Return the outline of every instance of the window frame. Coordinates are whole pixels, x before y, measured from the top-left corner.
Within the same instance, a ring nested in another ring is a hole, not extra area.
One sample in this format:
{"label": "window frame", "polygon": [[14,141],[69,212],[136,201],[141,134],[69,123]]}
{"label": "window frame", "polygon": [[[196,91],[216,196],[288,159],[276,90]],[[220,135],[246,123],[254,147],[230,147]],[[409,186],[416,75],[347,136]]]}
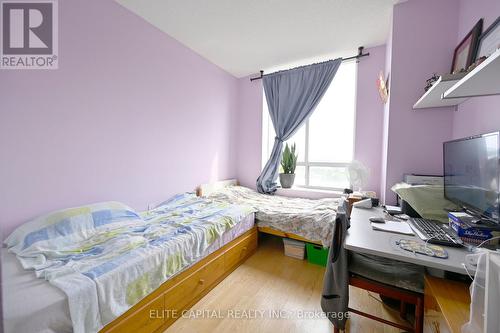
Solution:
{"label": "window frame", "polygon": [[321,186],[310,185],[310,167],[322,167],[341,168],[343,167],[348,168],[351,164],[354,159],[355,138],[355,134],[356,126],[355,127],[356,106],[353,114],[354,118],[353,133],[353,145],[352,158],[351,162],[313,162],[309,161],[309,119],[307,119],[304,125],[305,127],[305,143],[304,162],[297,162],[297,166],[303,166],[305,170],[304,173],[305,181],[305,185],[293,185],[299,188],[313,189],[335,191],[343,191],[344,188]]}
{"label": "window frame", "polygon": [[[309,118],[305,122],[305,133],[304,162],[297,162],[297,166],[302,166],[304,169],[305,185],[300,185],[294,184],[294,187],[304,189],[311,189],[333,191],[343,191],[344,188],[310,185],[310,167],[316,167],[347,168],[351,165],[355,158],[356,132],[357,99],[358,68],[358,64],[354,64],[354,96],[353,107],[354,109],[352,115],[353,119],[352,150],[352,160],[349,162],[313,162],[309,161]],[[274,130],[268,111],[265,116],[262,117],[262,128],[266,138],[263,143],[264,146],[262,150],[262,169],[269,158],[274,140],[271,140],[272,133]],[[265,110],[267,110],[267,102],[264,92],[263,97],[263,115]]]}

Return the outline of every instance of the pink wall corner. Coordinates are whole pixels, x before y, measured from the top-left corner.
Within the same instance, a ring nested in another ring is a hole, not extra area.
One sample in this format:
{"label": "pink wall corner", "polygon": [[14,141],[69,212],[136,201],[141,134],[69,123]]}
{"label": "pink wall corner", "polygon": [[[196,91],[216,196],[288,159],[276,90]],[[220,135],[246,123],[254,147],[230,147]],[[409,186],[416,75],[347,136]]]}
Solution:
{"label": "pink wall corner", "polygon": [[453,52],[456,42],[458,3],[454,0],[421,0],[401,3],[394,6],[393,16],[390,95],[390,102],[388,116],[386,181],[385,182],[385,203],[395,203],[395,196],[390,190],[392,185],[401,181],[404,173],[442,174],[442,142],[452,138],[452,126],[453,108],[441,108],[413,111],[412,106],[422,94],[426,79],[434,73],[445,73],[449,71]]}
{"label": "pink wall corner", "polygon": [[[486,97],[477,97],[471,98],[458,106],[458,110],[453,117],[453,138],[457,138],[500,130],[500,96],[490,96]],[[489,27],[500,14],[500,1],[496,0],[478,0],[474,1],[466,0],[461,0],[459,4],[459,13],[458,32],[456,42],[458,44],[480,18],[484,18],[483,27],[483,31]]]}
{"label": "pink wall corner", "polygon": [[122,201],[137,209],[145,209],[149,203],[157,203],[178,192],[193,190],[197,184],[237,176],[235,114],[237,106],[238,80],[111,0],[91,0],[83,2],[59,1],[59,70],[13,70],[0,72],[0,145],[1,223],[5,237],[18,225],[33,217],[52,210],[106,200]]}
{"label": "pink wall corner", "polygon": [[371,48],[366,50],[371,55],[360,60],[358,64],[356,111],[356,120],[355,149],[354,158],[367,166],[370,170],[369,182],[364,189],[378,192],[380,188],[380,177],[382,161],[383,118],[383,111],[384,105],[380,98],[376,84],[377,79],[380,71],[384,72],[385,62],[385,45]]}
{"label": "pink wall corner", "polygon": [[250,77],[246,77],[238,79],[238,115],[236,128],[238,136],[237,137],[237,176],[241,185],[256,189],[256,181],[261,171],[262,147],[262,124],[263,102],[263,89],[261,80],[250,81]]}

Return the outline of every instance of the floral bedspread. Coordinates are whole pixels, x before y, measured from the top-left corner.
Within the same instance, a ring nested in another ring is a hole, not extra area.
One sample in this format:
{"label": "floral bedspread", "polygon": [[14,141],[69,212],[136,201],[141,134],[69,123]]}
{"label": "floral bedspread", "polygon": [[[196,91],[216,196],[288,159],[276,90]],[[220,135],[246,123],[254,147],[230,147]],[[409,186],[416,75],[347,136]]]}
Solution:
{"label": "floral bedspread", "polygon": [[284,197],[284,196],[261,194],[248,188],[240,186],[231,186],[219,190],[209,195],[212,199],[252,206],[256,211],[256,221],[259,227],[268,227],[288,233],[292,233],[313,241],[320,242],[323,246],[328,247],[331,243],[338,206],[341,205],[341,198],[309,199]]}

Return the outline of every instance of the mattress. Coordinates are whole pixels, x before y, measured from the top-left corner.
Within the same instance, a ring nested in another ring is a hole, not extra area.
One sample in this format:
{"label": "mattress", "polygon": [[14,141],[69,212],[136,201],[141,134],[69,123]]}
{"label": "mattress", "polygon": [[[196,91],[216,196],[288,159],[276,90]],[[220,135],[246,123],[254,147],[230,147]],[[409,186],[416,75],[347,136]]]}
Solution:
{"label": "mattress", "polygon": [[315,199],[293,198],[275,195],[261,194],[248,188],[240,186],[230,186],[218,190],[210,194],[208,198],[226,202],[251,206],[256,210],[256,221],[259,227],[269,227],[287,233],[292,233],[300,236],[312,241],[319,242],[326,247],[330,245],[332,238],[338,208],[342,203],[343,198],[331,198]]}
{"label": "mattress", "polygon": [[[70,317],[68,301],[64,292],[46,281],[35,277],[34,272],[24,270],[15,255],[8,253],[7,249],[2,248],[2,286],[4,318],[4,328],[6,333],[17,332],[29,333],[34,332],[50,333],[55,332],[72,332],[72,322]],[[199,260],[219,249],[252,228],[254,224],[254,213],[246,217],[229,230],[225,232],[206,249],[203,255]]]}

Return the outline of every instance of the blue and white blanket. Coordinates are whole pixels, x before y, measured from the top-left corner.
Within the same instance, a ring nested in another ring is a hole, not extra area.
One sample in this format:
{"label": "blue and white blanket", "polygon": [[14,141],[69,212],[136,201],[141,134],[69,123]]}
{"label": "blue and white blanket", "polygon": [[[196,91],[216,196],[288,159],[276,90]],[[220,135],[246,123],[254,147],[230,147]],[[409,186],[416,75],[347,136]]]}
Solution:
{"label": "blue and white blanket", "polygon": [[74,332],[96,332],[116,318],[157,288],[170,277],[198,260],[213,242],[254,210],[248,206],[228,204],[198,197],[191,193],[185,193],[174,197],[152,210],[138,214],[126,206],[116,202],[102,203],[55,212],[39,218],[16,229],[5,241],[10,251],[16,254],[24,268],[34,270],[36,275],[44,278],[67,294]]}

